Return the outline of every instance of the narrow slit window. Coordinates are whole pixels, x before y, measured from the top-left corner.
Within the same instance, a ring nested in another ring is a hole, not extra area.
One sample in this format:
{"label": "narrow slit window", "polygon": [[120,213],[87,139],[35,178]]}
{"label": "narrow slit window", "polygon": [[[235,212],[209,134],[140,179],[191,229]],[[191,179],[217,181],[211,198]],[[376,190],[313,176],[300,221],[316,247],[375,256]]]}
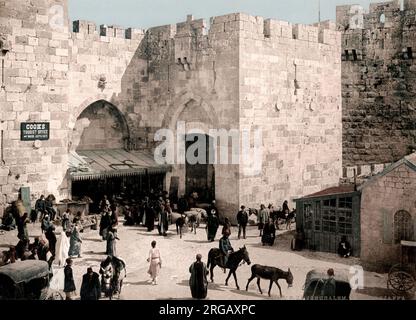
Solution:
{"label": "narrow slit window", "polygon": [[408,47],[407,49],[407,53],[408,59],[413,59],[413,56],[412,47]]}
{"label": "narrow slit window", "polygon": [[345,58],[348,62],[349,58],[349,54],[348,50],[345,50]]}
{"label": "narrow slit window", "polygon": [[356,50],[353,49],[352,52],[354,62],[355,61],[359,60],[358,59],[358,58]]}

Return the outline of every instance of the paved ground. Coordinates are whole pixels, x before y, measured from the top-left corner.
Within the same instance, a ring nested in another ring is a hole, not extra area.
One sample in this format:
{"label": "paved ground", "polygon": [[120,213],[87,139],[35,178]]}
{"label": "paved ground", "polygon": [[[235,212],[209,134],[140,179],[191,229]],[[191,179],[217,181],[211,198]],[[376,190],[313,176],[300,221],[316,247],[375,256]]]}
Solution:
{"label": "paved ground", "polygon": [[[189,273],[188,268],[194,260],[197,253],[201,253],[206,261],[209,250],[218,246],[218,242],[210,243],[206,242],[206,234],[202,225],[196,234],[185,233],[182,239],[177,236],[172,225],[167,238],[160,237],[156,230],[148,234],[143,227],[123,227],[119,227],[119,236],[121,240],[117,242],[118,255],[127,262],[127,277],[124,283],[121,299],[136,299],[140,300],[165,299],[190,299],[190,290],[188,285]],[[331,268],[349,271],[350,266],[360,264],[358,259],[340,259],[337,255],[305,251],[295,253],[290,250],[290,241],[293,234],[279,232],[276,246],[262,248],[256,227],[249,227],[247,240],[237,240],[237,228],[232,229],[231,242],[235,249],[246,244],[252,263],[273,266],[286,270],[290,268],[294,276],[294,284],[292,288],[288,288],[285,281],[280,281],[283,293],[283,299],[301,299],[303,291],[302,289],[307,271],[316,268]],[[210,283],[208,295],[209,300],[225,299],[230,300],[280,299],[277,287],[273,286],[271,299],[266,293],[260,294],[257,289],[256,281],[252,282],[247,293],[245,290],[237,291],[232,277],[229,283],[229,287],[224,286],[226,275],[217,267],[215,272],[215,283]],[[96,272],[100,262],[104,257],[106,243],[99,238],[98,231],[89,231],[83,234],[82,258],[74,261],[74,273],[78,295],[82,276],[86,271],[87,267],[92,266]],[[387,275],[365,272],[365,289],[352,293],[351,299],[382,299],[389,295],[386,285]],[[148,264],[146,260],[152,239],[156,240],[161,253],[163,262],[158,284],[154,286],[148,282],[149,278],[147,274]],[[249,266],[244,265],[236,271],[240,286],[244,289],[251,272]],[[0,250],[8,245],[17,243],[16,231],[0,235]],[[40,224],[28,227],[31,238],[40,235]],[[262,281],[262,289],[267,292],[268,286],[267,281]]]}

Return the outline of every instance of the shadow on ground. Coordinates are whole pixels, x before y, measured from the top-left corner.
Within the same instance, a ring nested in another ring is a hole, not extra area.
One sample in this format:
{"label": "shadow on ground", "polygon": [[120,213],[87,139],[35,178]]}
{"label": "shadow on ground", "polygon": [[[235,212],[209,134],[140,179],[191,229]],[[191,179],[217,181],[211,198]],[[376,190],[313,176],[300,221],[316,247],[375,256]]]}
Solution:
{"label": "shadow on ground", "polygon": [[106,241],[100,239],[96,239],[95,237],[95,239],[89,238],[84,238],[81,240],[86,241],[97,242],[101,243],[105,243]]}
{"label": "shadow on ground", "polygon": [[152,286],[151,282],[148,280],[144,280],[146,281],[130,282],[124,282],[125,287],[126,286],[128,285],[137,286]]}

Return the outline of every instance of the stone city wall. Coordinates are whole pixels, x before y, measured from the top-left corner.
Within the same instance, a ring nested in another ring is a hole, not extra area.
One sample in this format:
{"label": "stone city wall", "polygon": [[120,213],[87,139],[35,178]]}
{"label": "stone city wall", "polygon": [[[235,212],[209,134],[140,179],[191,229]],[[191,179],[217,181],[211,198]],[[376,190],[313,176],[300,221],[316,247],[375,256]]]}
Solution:
{"label": "stone city wall", "polygon": [[342,32],[342,83],[343,105],[343,161],[345,166],[366,165],[395,162],[413,151],[416,142],[415,112],[414,105],[416,96],[414,54],[416,50],[416,22],[415,17],[416,11],[416,1],[412,0],[404,1],[404,7],[401,11],[400,0],[387,2],[371,4],[369,12],[362,15],[357,7],[351,6],[337,6],[337,29]]}
{"label": "stone city wall", "polygon": [[296,24],[247,16],[241,38],[240,53],[240,126],[253,125],[262,129],[264,142],[263,165],[261,175],[252,177],[240,177],[240,202],[256,208],[261,203],[271,203],[280,207],[285,199],[291,201],[295,198],[316,192],[325,188],[337,185],[341,174],[342,161],[341,156],[341,90],[340,33],[336,32],[334,23],[326,22],[313,26]]}
{"label": "stone city wall", "polygon": [[[29,186],[34,195],[54,193],[58,199],[70,197],[71,192],[67,174],[68,152],[103,144],[101,140],[85,142],[82,138],[83,126],[99,122],[87,135],[99,137],[110,120],[96,120],[88,107],[94,103],[105,105],[128,127],[122,138],[127,149],[153,149],[157,146],[153,138],[159,128],[176,129],[178,121],[186,121],[186,129],[239,129],[248,125],[263,128],[265,152],[261,177],[247,179],[238,165],[215,165],[216,198],[221,211],[233,216],[241,202],[255,206],[262,202],[274,202],[308,193],[335,184],[341,173],[340,65],[339,36],[328,23],[317,26],[294,25],[241,14],[233,14],[211,18],[209,30],[204,21],[188,16],[185,22],[142,30],[126,29],[116,26],[98,26],[88,21],[69,22],[66,1],[45,0],[19,1],[0,1],[0,33],[6,37],[11,49],[3,58],[5,62],[5,82],[0,94],[4,162],[0,166],[0,203],[5,204],[17,198],[20,187]],[[51,125],[50,140],[36,143],[20,141],[20,122],[45,121]],[[176,164],[166,178],[168,189],[171,176],[180,177],[179,193],[185,192],[186,165]],[[63,7],[64,19],[59,29],[51,23],[57,13],[50,8],[56,5]]]}

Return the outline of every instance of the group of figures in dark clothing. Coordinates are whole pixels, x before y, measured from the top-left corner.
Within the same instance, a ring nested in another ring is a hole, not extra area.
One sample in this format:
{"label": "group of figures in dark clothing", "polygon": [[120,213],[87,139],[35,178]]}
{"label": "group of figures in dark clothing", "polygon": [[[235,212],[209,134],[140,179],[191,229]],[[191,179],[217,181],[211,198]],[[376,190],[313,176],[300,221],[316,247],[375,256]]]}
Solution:
{"label": "group of figures in dark clothing", "polygon": [[[105,195],[99,204],[101,218],[99,229],[99,233],[103,241],[107,241],[106,252],[108,259],[117,259],[116,240],[119,240],[117,232],[119,221],[119,214],[124,216],[126,226],[140,225],[145,227],[148,232],[154,231],[157,223],[157,229],[160,236],[166,237],[172,219],[173,207],[177,213],[183,214],[193,208],[197,208],[197,194],[193,194],[179,198],[174,205],[170,203],[168,192],[151,192],[140,199],[132,199],[114,198],[110,201]],[[47,199],[42,195],[36,202],[35,207],[29,216],[22,203],[16,202],[3,218],[1,227],[6,230],[17,228],[19,241],[16,246],[12,246],[7,254],[3,254],[3,259],[8,259],[8,263],[13,263],[17,260],[36,259],[47,261],[51,265],[58,254],[55,250],[57,241],[55,234],[55,228],[57,215],[53,205],[54,197],[49,195]],[[77,213],[74,218],[68,209],[59,218],[64,234],[71,239],[69,252],[65,259],[66,264],[64,269],[65,281],[64,291],[68,300],[72,299],[76,289],[72,269],[73,259],[81,256],[81,245],[82,241],[79,233],[82,229],[80,222],[82,213]],[[268,209],[262,204],[259,211],[241,206],[236,218],[238,225],[238,239],[246,239],[246,230],[251,215],[255,212],[262,245],[274,246],[276,238],[278,216],[270,205]],[[231,223],[227,217],[220,221],[220,213],[214,199],[207,209],[206,224],[206,233],[208,242],[214,242],[219,229],[222,224],[221,237],[218,244],[218,266],[224,269],[229,268],[229,256],[235,252],[230,241],[231,231]],[[195,261],[189,268],[190,275],[189,283],[193,299],[206,299],[208,288],[207,277],[209,273],[207,266],[202,260],[202,256],[198,254]],[[82,300],[98,300],[101,296],[103,285],[98,273],[94,272],[92,268],[88,268],[87,273],[83,276],[80,294]],[[46,239],[38,237],[30,244],[27,224],[41,221],[41,229]],[[338,247],[339,256],[346,257],[351,256],[352,248],[344,236]],[[302,250],[305,240],[302,231],[298,229],[295,235],[292,250]],[[291,217],[287,201],[283,202],[283,217]]]}
{"label": "group of figures in dark clothing", "polygon": [[[14,246],[10,246],[9,250],[2,253],[1,265],[15,262],[18,260],[42,260],[48,262],[50,266],[55,259],[61,259],[61,252],[56,252],[57,244],[57,238],[55,234],[57,219],[56,210],[53,208],[55,196],[51,195],[46,198],[42,195],[36,202],[35,207],[29,215],[21,200],[15,201],[11,206],[6,209],[5,217],[3,217],[2,223],[3,229],[10,231],[15,228],[11,227],[15,224],[18,232],[18,243]],[[81,241],[79,233],[82,229],[80,222],[82,213],[78,212],[75,217],[71,220],[72,215],[68,209],[63,215],[59,218],[63,228],[63,232],[61,235],[60,242],[68,242],[67,246],[59,245],[59,250],[65,250],[63,260],[69,256],[73,256],[80,257],[80,251]],[[28,231],[28,224],[39,222],[42,234],[41,238],[37,236],[31,244]]]}
{"label": "group of figures in dark clothing", "polygon": [[[118,207],[120,214],[125,216],[125,225],[128,226],[141,225],[146,227],[148,232],[152,232],[156,226],[156,221],[159,222],[157,226],[160,235],[167,236],[167,232],[171,221],[172,208],[169,198],[168,192],[164,191],[154,192],[152,189],[149,193],[138,199],[113,199],[112,205],[105,195],[102,201],[101,199],[100,207],[100,211],[102,215],[110,211],[116,212],[115,211]],[[106,223],[99,229],[106,228]],[[187,206],[184,210],[188,210]]]}
{"label": "group of figures in dark clothing", "polygon": [[[39,220],[40,222],[44,216],[48,215],[53,222],[56,216],[56,211],[54,208],[54,204],[55,198],[52,194],[47,197],[43,195],[36,201],[35,208],[31,210],[29,214],[24,206],[23,202],[21,200],[15,201],[6,209],[3,215],[2,222],[0,225],[0,229],[7,231],[15,230],[17,228],[21,227],[22,223],[27,221],[28,222],[34,223]],[[23,214],[26,216],[23,218]]]}
{"label": "group of figures in dark clothing", "polygon": [[[94,272],[90,266],[87,270],[86,274],[83,275],[80,293],[81,300],[99,300],[101,296],[101,285],[98,273]],[[72,297],[75,295],[76,287],[74,279],[72,267],[73,263],[72,259],[68,258],[66,261],[66,265],[64,269],[64,291],[66,295],[66,300],[72,300]]]}

